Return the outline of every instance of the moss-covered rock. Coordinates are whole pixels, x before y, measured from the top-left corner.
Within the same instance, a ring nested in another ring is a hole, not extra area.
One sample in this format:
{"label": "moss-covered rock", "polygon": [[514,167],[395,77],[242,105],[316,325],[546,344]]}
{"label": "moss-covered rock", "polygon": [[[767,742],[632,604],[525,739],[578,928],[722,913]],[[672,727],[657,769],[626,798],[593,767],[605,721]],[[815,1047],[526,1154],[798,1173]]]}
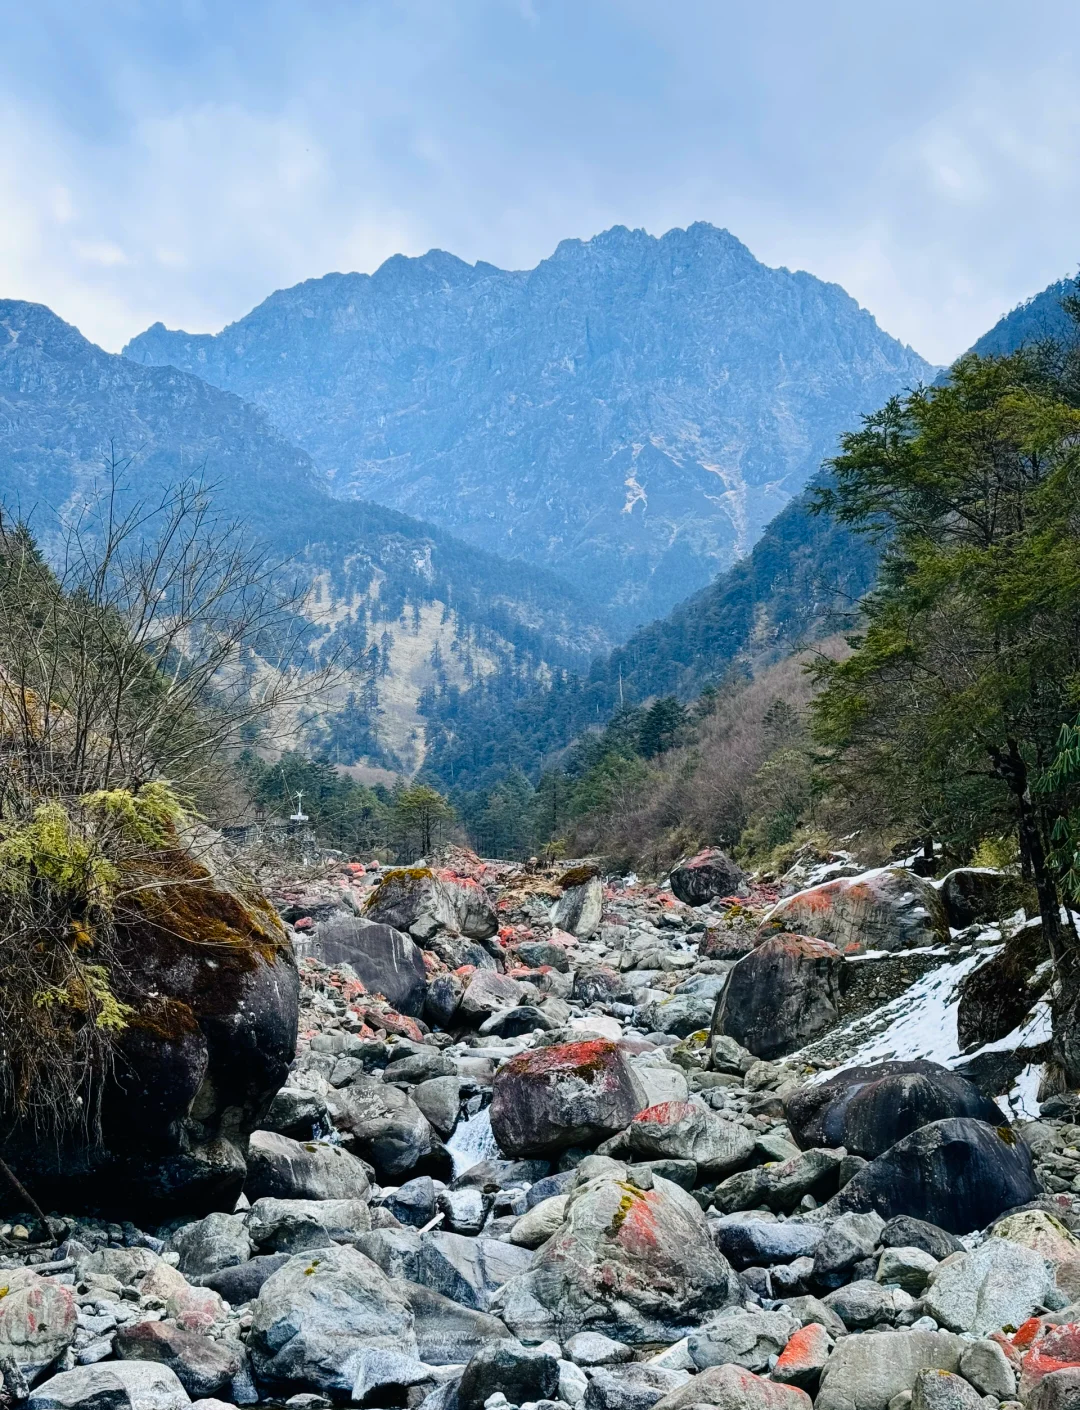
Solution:
{"label": "moss-covered rock", "polygon": [[5,1155],[40,1202],[71,1210],[88,1206],[159,1214],[231,1208],[244,1180],[247,1141],[283,1082],[295,1052],[299,982],[291,944],[273,907],[257,889],[229,873],[206,833],[172,847],[146,851],[122,871],[114,905],[115,938],[107,966],[108,986],[125,1008],[125,1025],[115,1040],[111,1070],[87,1073],[84,1100],[88,1118],[83,1127],[60,1138],[22,1119],[5,1145]]}

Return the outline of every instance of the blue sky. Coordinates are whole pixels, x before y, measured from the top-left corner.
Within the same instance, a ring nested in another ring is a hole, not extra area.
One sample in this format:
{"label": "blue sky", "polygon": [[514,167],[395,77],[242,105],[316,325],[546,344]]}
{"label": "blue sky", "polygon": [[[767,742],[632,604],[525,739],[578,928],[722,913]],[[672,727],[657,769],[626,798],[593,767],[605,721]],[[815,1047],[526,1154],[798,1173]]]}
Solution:
{"label": "blue sky", "polygon": [[0,296],[41,300],[112,350],[155,319],[196,331],[215,331],[279,287],[335,269],[373,270],[388,255],[440,246],[467,259],[527,268],[569,236],[587,237],[616,222],[661,232],[702,218],[728,227],[765,262],[802,268],[842,284],[896,334],[934,361],[948,361],[1018,300],[1080,265],[1080,94],[1074,5],[1032,0],[1021,6],[996,0],[813,0],[383,0],[33,0],[0,0]]}

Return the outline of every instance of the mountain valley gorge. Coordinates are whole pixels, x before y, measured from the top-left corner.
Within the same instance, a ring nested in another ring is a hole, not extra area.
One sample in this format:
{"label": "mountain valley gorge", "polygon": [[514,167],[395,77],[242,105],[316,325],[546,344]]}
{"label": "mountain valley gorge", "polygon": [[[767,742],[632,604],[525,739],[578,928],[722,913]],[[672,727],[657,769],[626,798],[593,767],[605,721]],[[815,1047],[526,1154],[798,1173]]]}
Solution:
{"label": "mountain valley gorge", "polygon": [[1065,280],[1013,311],[945,372],[891,338],[836,285],[762,265],[729,233],[701,224],[657,238],[617,227],[517,273],[435,252],[283,289],[216,336],[151,328],[112,355],[39,303],[0,304],[0,1410],[1073,1410],[1080,1387],[1080,465],[1080,296]]}

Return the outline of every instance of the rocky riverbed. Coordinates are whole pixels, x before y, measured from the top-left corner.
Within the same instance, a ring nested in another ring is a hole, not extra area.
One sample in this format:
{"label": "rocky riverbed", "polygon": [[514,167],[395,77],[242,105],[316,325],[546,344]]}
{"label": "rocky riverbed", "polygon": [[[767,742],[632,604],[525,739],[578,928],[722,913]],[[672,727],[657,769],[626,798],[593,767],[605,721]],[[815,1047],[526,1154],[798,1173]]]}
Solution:
{"label": "rocky riverbed", "polygon": [[[225,1140],[243,1188],[199,1178],[195,1210],[173,1182],[166,1202],[145,1161],[110,1166],[111,1200],[38,1214],[8,1188],[0,1194],[0,1367],[6,1401],[36,1410],[179,1410],[190,1403],[316,1407],[341,1404],[433,1410],[680,1410],[702,1404],[726,1410],[951,1410],[1004,1404],[1063,1410],[1080,1402],[1080,1113],[1047,1072],[1046,961],[1009,878],[969,871],[932,884],[901,867],[863,873],[851,856],[804,857],[788,876],[762,884],[711,852],[690,861],[663,889],[600,876],[587,864],[554,868],[485,862],[456,851],[439,866],[392,870],[336,861],[302,878],[274,875],[265,884],[299,960],[299,1041],[284,1083],[249,1120],[202,1083],[173,1125],[179,1146],[202,1131],[201,1173]],[[220,1044],[211,1086],[228,1086]]]}

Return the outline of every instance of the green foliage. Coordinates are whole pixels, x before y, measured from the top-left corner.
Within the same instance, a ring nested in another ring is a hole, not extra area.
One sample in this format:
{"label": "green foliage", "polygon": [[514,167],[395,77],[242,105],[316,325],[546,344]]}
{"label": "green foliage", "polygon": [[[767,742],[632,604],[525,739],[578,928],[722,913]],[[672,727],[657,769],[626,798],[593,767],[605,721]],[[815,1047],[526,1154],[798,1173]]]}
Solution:
{"label": "green foliage", "polygon": [[296,751],[289,751],[272,764],[247,751],[241,758],[240,767],[258,815],[284,819],[295,810],[297,793],[303,793],[303,809],[310,816],[315,833],[327,844],[353,854],[381,851],[391,847],[393,830],[391,796],[384,786],[368,787],[339,771],[326,759],[310,759]]}
{"label": "green foliage", "polygon": [[418,783],[409,788],[403,788],[394,794],[392,824],[399,859],[409,859],[421,855],[428,856],[445,835],[449,824],[453,823],[456,815],[452,806],[445,797],[429,785]]}
{"label": "green foliage", "polygon": [[864,630],[848,659],[821,665],[814,721],[826,779],[845,802],[847,825],[901,828],[908,836],[935,837],[959,861],[1016,842],[1024,875],[1035,883],[1043,931],[1059,973],[1054,1025],[1058,1054],[1071,1081],[1080,1081],[1080,954],[1074,929],[1060,922],[1060,898],[1080,895],[1080,733],[1075,722],[1080,685],[1080,345],[1045,344],[1004,357],[967,356],[952,368],[948,382],[894,399],[845,440],[833,467],[834,484],[817,497],[821,509],[886,546],[878,584],[864,606]]}
{"label": "green foliage", "polygon": [[125,840],[150,846],[165,847],[175,840],[176,828],[186,815],[187,809],[170,784],[163,780],[155,780],[141,786],[135,793],[128,789],[97,790],[82,797],[81,804],[93,815],[98,816]]}

